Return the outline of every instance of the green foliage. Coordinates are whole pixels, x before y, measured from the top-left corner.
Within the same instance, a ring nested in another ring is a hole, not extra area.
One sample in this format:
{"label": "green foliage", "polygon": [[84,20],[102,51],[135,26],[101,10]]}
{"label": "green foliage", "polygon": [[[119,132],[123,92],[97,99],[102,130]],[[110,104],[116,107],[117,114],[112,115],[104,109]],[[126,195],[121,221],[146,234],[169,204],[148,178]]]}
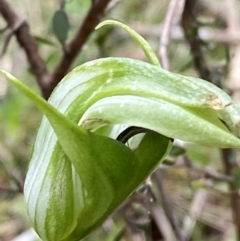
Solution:
{"label": "green foliage", "polygon": [[176,157],[181,155],[185,153],[185,149],[177,146],[173,146],[172,151],[171,149],[170,155]]}
{"label": "green foliage", "polygon": [[52,21],[53,31],[55,35],[61,44],[63,45],[67,39],[69,28],[70,27],[69,24],[68,17],[65,11],[61,10],[57,10],[59,11],[56,11],[53,17]]}
{"label": "green foliage", "polygon": [[237,189],[239,190],[240,188],[240,168],[235,168],[233,171],[233,177],[234,183]]}
{"label": "green foliage", "polygon": [[[168,138],[175,138],[215,147],[240,147],[240,140],[232,133],[239,134],[239,122],[240,112],[229,96],[213,85],[203,80],[171,73],[161,68],[154,53],[147,42],[126,26],[115,21],[108,21],[99,26],[110,24],[115,24],[129,32],[142,47],[152,64],[136,60],[124,58],[105,58],[86,63],[76,68],[65,77],[54,91],[48,103],[17,79],[4,71],[0,72],[23,93],[35,103],[45,116],[42,121],[37,137],[26,181],[24,193],[27,203],[29,216],[35,229],[42,239],[48,241],[74,241],[84,237],[105,220],[140,184],[157,166],[170,151],[172,143]],[[143,136],[137,136],[133,138],[137,146],[131,149],[115,139],[127,125],[140,127],[152,130]],[[227,124],[231,132],[222,122]]]}

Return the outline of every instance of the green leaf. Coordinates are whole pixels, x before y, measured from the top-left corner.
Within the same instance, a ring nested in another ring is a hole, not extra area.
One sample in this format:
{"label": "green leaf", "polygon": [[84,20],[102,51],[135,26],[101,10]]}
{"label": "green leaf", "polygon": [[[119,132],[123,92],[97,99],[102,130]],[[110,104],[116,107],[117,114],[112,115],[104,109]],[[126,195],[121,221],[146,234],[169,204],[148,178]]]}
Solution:
{"label": "green leaf", "polygon": [[36,36],[35,34],[34,38],[37,43],[45,45],[52,46],[52,47],[57,46],[55,45],[57,44],[52,41],[46,38],[40,37],[42,36]]}
{"label": "green leaf", "polygon": [[240,168],[234,168],[233,171],[233,179],[235,187],[239,190],[240,190]]}
{"label": "green leaf", "polygon": [[173,147],[170,153],[168,154],[175,157],[185,154],[184,153],[187,151],[183,148],[178,146],[173,146]]}
{"label": "green leaf", "polygon": [[53,31],[55,35],[59,41],[62,45],[66,42],[68,34],[68,32],[70,27],[67,14],[62,10],[57,10],[54,15],[52,21],[52,23]]}

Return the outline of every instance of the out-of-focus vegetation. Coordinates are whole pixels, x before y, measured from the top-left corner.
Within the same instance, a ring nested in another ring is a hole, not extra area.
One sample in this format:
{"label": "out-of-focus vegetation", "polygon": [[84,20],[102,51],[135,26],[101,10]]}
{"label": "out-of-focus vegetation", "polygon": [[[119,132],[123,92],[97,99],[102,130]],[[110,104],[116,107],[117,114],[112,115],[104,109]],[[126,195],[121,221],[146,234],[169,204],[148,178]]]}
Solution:
{"label": "out-of-focus vegetation", "polygon": [[[100,227],[84,240],[114,241],[121,240],[132,241],[155,240],[167,240],[163,237],[175,237],[171,223],[167,218],[168,212],[165,203],[170,207],[177,225],[186,236],[186,240],[198,241],[203,240],[220,240],[225,241],[240,240],[240,225],[234,218],[234,214],[240,214],[238,191],[239,187],[239,154],[231,151],[228,155],[229,167],[224,160],[224,153],[220,150],[195,145],[188,143],[176,142],[176,146],[181,147],[180,152],[173,153],[159,169],[162,187],[159,183],[159,179],[154,177],[150,178]],[[21,191],[41,115],[32,104],[4,80],[0,77],[0,241],[12,240],[16,237],[30,228]],[[205,58],[207,67],[211,73],[211,81],[223,88],[234,97],[239,104],[240,52],[238,43],[240,39],[240,28],[239,3],[233,0],[211,1],[199,0],[193,11],[196,18],[196,27],[199,31],[201,50]],[[162,29],[170,1],[165,0],[159,1],[133,0],[121,1],[111,1],[104,18],[108,19],[116,19],[126,23],[146,38],[158,53]],[[31,32],[38,44],[39,50],[49,70],[53,70],[61,57],[62,47],[53,32],[52,25],[52,19],[61,4],[57,1],[25,0],[21,1],[9,0],[15,11],[29,23]],[[145,60],[145,56],[141,49],[131,40],[129,36],[119,29],[108,27],[93,33],[74,63],[71,68],[84,62],[98,58],[109,56],[121,56]],[[185,38],[180,21],[171,28],[172,35],[168,48],[169,65],[171,71],[187,75],[198,76],[199,72],[194,66],[194,54]],[[5,69],[17,76],[37,92],[39,88],[30,70],[24,53],[19,47],[15,38],[12,38],[5,53],[0,57],[0,68]],[[91,1],[72,0],[66,1],[65,10],[68,16],[70,27],[67,42],[73,37],[91,5]],[[6,41],[9,31],[0,34],[0,51]],[[0,18],[0,29],[6,25],[4,20]]]}

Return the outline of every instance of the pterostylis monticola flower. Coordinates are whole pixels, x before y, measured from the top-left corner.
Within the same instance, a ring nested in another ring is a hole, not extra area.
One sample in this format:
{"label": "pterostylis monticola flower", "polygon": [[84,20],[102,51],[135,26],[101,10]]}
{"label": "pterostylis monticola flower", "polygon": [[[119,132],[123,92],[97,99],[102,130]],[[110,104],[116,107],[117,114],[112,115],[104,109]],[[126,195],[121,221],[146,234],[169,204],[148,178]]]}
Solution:
{"label": "pterostylis monticola flower", "polygon": [[[77,241],[84,237],[103,222],[154,170],[169,152],[174,138],[220,148],[240,148],[239,132],[240,110],[229,96],[220,89],[206,81],[169,72],[161,68],[156,56],[146,41],[135,32],[125,25],[115,21],[105,21],[100,26],[107,24],[115,24],[128,31],[144,50],[151,63],[125,58],[106,58],[96,60],[80,65],[68,74],[58,85],[47,102],[17,79],[5,71],[0,72],[37,105],[44,115],[37,136],[32,157],[26,179],[24,191],[29,217],[35,230],[44,241]],[[133,132],[126,136],[122,134],[129,126],[134,126],[144,134],[133,137],[134,142],[127,146],[123,143],[138,132]]]}

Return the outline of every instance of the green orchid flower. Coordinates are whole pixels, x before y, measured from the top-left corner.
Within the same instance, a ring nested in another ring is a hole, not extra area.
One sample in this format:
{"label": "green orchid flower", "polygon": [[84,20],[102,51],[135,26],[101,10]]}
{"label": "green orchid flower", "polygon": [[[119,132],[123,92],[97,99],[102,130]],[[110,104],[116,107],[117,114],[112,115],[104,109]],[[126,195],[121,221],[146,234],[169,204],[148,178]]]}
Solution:
{"label": "green orchid flower", "polygon": [[[44,115],[37,136],[32,157],[26,179],[24,191],[29,217],[35,230],[44,241],[76,241],[82,239],[103,222],[156,168],[169,152],[172,146],[172,139],[177,138],[182,140],[220,148],[240,148],[239,132],[240,112],[239,108],[226,93],[210,83],[200,79],[183,76],[169,72],[161,68],[156,56],[147,42],[135,32],[124,24],[114,21],[104,21],[99,27],[108,24],[118,25],[127,31],[141,46],[152,64],[136,60],[124,58],[107,58],[95,60],[84,64],[71,71],[58,85],[53,92],[48,102],[39,96],[17,79],[5,71],[0,71],[3,75],[38,106]],[[130,139],[129,146],[123,144]],[[142,132],[146,134],[134,135]]]}

